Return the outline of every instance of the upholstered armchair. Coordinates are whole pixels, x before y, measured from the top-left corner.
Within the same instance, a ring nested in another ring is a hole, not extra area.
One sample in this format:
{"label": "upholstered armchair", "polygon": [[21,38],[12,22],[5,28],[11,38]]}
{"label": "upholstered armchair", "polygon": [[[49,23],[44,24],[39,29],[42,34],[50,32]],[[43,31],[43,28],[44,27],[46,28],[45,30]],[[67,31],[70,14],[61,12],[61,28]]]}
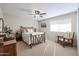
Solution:
{"label": "upholstered armchair", "polygon": [[58,37],[57,42],[61,44],[62,44],[63,48],[64,47],[67,45],[71,45],[73,48],[73,42],[74,36],[74,32],[69,32],[68,35],[69,37],[60,36],[56,36]]}

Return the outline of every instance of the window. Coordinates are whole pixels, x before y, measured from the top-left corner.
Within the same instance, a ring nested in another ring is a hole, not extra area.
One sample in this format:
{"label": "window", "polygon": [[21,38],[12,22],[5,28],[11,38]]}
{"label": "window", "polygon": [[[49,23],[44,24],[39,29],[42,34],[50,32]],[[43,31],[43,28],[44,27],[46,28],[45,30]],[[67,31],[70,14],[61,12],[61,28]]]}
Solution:
{"label": "window", "polygon": [[50,22],[50,31],[59,32],[71,32],[71,21],[67,20],[58,20],[60,21],[56,21]]}

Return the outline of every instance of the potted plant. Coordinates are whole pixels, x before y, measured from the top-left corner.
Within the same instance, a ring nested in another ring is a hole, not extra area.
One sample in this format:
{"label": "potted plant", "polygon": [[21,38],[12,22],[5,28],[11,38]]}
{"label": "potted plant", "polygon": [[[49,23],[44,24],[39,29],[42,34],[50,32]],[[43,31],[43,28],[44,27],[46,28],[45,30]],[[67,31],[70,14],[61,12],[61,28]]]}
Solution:
{"label": "potted plant", "polygon": [[4,33],[8,34],[6,35],[8,36],[12,33],[12,29],[10,27],[6,26],[4,28]]}

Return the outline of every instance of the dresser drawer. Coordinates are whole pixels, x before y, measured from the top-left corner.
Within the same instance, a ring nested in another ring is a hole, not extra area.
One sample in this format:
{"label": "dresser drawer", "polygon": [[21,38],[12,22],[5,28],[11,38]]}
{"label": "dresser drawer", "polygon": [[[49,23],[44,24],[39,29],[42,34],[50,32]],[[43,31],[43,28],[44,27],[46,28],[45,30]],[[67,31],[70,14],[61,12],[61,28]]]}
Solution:
{"label": "dresser drawer", "polygon": [[15,43],[13,44],[12,44],[4,46],[4,54],[7,56],[16,56],[16,43]]}

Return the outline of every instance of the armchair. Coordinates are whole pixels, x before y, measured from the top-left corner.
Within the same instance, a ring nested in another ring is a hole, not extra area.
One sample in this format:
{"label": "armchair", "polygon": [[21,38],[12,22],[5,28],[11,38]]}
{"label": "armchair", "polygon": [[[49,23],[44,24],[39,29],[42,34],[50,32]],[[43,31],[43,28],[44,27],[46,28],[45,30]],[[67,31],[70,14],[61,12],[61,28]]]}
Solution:
{"label": "armchair", "polygon": [[73,48],[73,42],[74,36],[74,32],[69,32],[68,35],[70,37],[67,38],[63,36],[56,36],[58,37],[57,42],[62,44],[63,48],[64,47],[67,45],[71,45]]}

